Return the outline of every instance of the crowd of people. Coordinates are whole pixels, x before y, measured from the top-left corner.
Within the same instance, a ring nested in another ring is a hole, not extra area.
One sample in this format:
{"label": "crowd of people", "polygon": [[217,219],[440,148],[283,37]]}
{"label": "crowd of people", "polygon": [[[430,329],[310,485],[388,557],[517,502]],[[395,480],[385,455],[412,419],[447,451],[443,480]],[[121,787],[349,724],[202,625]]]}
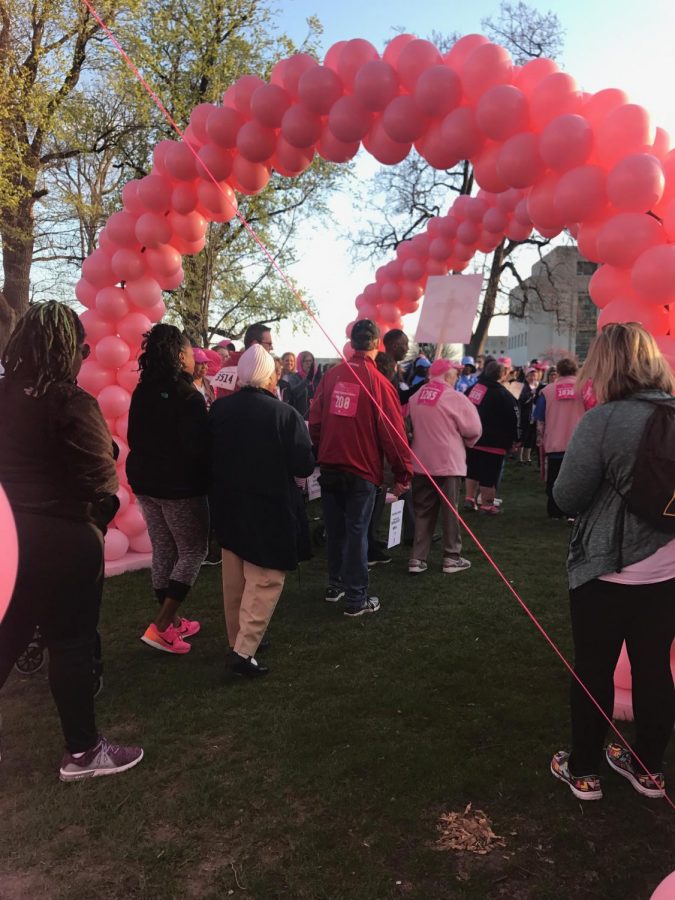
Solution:
{"label": "crowd of people", "polygon": [[[271,328],[263,322],[248,327],[241,351],[228,341],[211,350],[193,347],[180,329],[160,322],[145,336],[138,361],[139,379],[129,409],[127,476],[145,518],[152,547],[151,583],[158,605],[141,639],[152,648],[174,655],[187,655],[201,624],[181,614],[214,537],[220,549],[229,677],[258,678],[270,671],[258,658],[287,574],[311,555],[303,484],[318,469],[326,547],[326,599],[352,619],[380,611],[380,600],[370,592],[369,568],[392,561],[378,537],[387,495],[407,500],[408,573],[417,577],[428,569],[433,542],[442,541],[441,570],[446,576],[468,571],[456,509],[495,517],[503,509],[496,495],[508,456],[527,467],[537,449],[545,466],[549,516],[573,521],[568,567],[576,672],[609,717],[613,706],[613,671],[624,639],[632,664],[638,757],[650,768],[647,776],[626,748],[612,742],[606,749],[607,762],[645,796],[664,795],[663,756],[675,719],[675,698],[668,659],[675,630],[675,541],[665,519],[644,520],[627,501],[653,408],[675,411],[673,376],[652,338],[638,325],[610,325],[599,334],[580,372],[574,359],[561,359],[552,371],[537,362],[518,372],[507,358],[430,359],[420,352],[407,365],[409,338],[398,329],[381,336],[374,322],[360,319],[352,326],[350,359],[320,370],[312,353],[274,355]],[[76,386],[79,367],[90,351],[80,320],[67,306],[53,302],[33,306],[16,327],[3,357],[6,376],[0,381],[0,432],[0,478],[15,513],[21,559],[15,591],[0,630],[0,687],[39,623],[49,652],[49,678],[67,744],[59,775],[65,781],[125,771],[142,760],[141,748],[112,745],[96,731],[91,675],[103,581],[103,537],[118,508],[113,442],[95,399]],[[575,682],[572,688],[572,750],[555,753],[550,769],[582,800],[602,796],[598,771],[608,722]]]}

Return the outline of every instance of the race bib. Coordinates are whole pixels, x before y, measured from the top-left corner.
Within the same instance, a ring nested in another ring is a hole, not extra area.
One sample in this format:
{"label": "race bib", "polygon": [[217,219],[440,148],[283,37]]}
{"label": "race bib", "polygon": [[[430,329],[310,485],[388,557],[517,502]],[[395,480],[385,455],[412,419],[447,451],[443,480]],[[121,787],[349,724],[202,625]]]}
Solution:
{"label": "race bib", "polygon": [[443,392],[443,386],[439,383],[430,383],[421,388],[418,394],[418,404],[425,406],[435,406]]}
{"label": "race bib", "polygon": [[487,393],[487,387],[482,384],[476,384],[471,389],[466,396],[474,405],[479,406]]}
{"label": "race bib", "polygon": [[355,417],[357,410],[358,400],[360,392],[360,385],[348,382],[337,382],[333,390],[330,406],[330,413],[336,415],[346,417]]}
{"label": "race bib", "polygon": [[576,399],[575,388],[574,384],[566,383],[556,383],[555,388],[556,400],[572,400]]}
{"label": "race bib", "polygon": [[225,367],[220,369],[212,379],[212,386],[216,389],[231,392],[235,390],[238,378],[237,367]]}

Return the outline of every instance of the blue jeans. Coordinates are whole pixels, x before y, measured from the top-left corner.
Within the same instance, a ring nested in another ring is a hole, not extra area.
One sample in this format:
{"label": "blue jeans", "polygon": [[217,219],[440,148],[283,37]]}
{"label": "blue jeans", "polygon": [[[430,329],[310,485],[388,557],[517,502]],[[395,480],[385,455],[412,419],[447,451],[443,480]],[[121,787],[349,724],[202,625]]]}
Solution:
{"label": "blue jeans", "polygon": [[359,477],[347,473],[343,483],[336,489],[327,490],[322,487],[322,502],[326,535],[326,546],[328,569],[328,582],[330,587],[344,590],[346,602],[352,605],[360,605],[368,598],[368,530],[376,495],[376,485]]}

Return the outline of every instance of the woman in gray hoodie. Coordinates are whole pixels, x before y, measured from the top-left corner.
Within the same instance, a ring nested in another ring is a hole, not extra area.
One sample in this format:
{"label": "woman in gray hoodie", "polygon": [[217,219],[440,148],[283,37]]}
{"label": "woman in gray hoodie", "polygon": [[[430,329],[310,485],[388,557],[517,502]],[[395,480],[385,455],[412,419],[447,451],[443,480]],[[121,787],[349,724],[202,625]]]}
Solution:
{"label": "woman in gray hoodie", "polygon": [[[671,645],[675,636],[675,537],[632,513],[627,505],[641,438],[657,403],[674,404],[675,378],[651,335],[635,323],[607,325],[596,338],[577,382],[582,386],[590,380],[599,404],[584,415],[574,432],[553,491],[556,502],[566,515],[576,516],[567,562],[576,674],[610,719],[614,702],[613,674],[624,640],[630,657],[636,734],[635,757],[623,745],[611,742],[604,751],[609,765],[646,797],[664,797],[663,756],[675,722],[675,694],[670,664]],[[609,724],[574,678],[571,689],[572,750],[556,752],[551,764],[552,773],[567,784],[578,799],[601,799],[602,791],[598,773]]]}

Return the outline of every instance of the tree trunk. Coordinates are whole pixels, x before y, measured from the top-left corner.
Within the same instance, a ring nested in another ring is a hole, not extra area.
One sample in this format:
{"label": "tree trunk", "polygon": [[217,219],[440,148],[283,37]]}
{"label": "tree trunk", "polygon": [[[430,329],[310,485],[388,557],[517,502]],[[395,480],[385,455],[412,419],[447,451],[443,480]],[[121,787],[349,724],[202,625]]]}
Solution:
{"label": "tree trunk", "polygon": [[488,334],[489,327],[495,312],[497,295],[505,256],[505,241],[502,241],[494,251],[488,282],[477,325],[467,349],[467,353],[475,358],[482,353]]}
{"label": "tree trunk", "polygon": [[15,326],[17,317],[14,311],[7,302],[3,294],[0,292],[0,356],[3,354],[14,326]]}
{"label": "tree trunk", "polygon": [[20,203],[17,211],[10,215],[5,213],[0,219],[0,234],[2,245],[4,283],[2,292],[7,303],[18,319],[28,310],[30,295],[30,275],[35,239],[33,208],[35,200],[29,196]]}

